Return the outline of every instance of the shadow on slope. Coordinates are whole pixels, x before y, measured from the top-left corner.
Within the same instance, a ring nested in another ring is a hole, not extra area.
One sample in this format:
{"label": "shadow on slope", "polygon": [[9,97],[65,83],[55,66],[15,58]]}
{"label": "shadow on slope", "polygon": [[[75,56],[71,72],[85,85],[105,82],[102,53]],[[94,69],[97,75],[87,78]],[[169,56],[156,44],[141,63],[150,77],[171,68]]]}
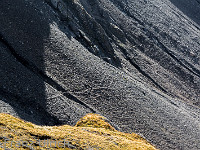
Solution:
{"label": "shadow on slope", "polygon": [[1,81],[0,88],[1,100],[4,101],[4,105],[1,105],[1,111],[4,112],[11,113],[8,107],[12,107],[18,116],[26,120],[34,122],[38,124],[51,124],[58,123],[55,118],[51,117],[51,115],[45,111],[46,109],[46,103],[45,86],[43,80],[38,76],[39,70],[44,71],[44,66],[43,53],[45,39],[48,38],[50,33],[49,22],[43,18],[39,11],[35,8],[29,3],[22,0],[16,1],[1,1],[1,7],[0,12],[1,14],[0,19],[1,25],[0,29],[1,53],[0,58],[1,56],[1,66],[0,71]]}
{"label": "shadow on slope", "polygon": [[187,16],[192,20],[198,24],[199,26],[200,24],[200,1],[198,0],[170,0],[175,6]]}
{"label": "shadow on slope", "polygon": [[[56,17],[52,11],[41,1],[28,2],[21,0],[13,2],[9,0],[1,2],[0,17],[1,26],[0,29],[0,44],[1,52],[0,74],[1,78],[0,83],[0,93],[1,99],[0,108],[1,108],[0,112],[9,113],[20,117],[25,120],[44,125],[56,125],[64,122],[70,124],[74,123],[76,121],[87,112],[95,112],[85,104],[69,93],[65,89],[46,74],[45,69],[45,52],[51,51],[52,49],[56,49],[54,41],[50,38],[51,32],[51,26],[56,19]],[[61,112],[63,115],[59,116]],[[86,112],[85,109],[89,109]]]}

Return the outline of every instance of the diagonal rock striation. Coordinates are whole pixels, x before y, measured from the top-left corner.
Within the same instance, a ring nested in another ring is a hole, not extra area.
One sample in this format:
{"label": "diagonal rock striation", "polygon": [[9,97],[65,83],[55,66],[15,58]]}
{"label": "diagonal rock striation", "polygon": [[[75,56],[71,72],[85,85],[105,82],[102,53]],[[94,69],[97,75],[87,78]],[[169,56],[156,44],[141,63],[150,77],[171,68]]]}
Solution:
{"label": "diagonal rock striation", "polygon": [[74,125],[82,117],[88,113],[97,113],[105,116],[114,127],[121,131],[138,133],[160,149],[177,149],[196,150],[200,149],[200,98],[200,28],[199,23],[200,5],[197,0],[184,1],[174,0],[157,1],[141,0],[136,1],[128,0],[43,0],[20,0],[16,1],[2,0],[0,8],[0,112],[8,113],[39,125],[56,125],[65,124]]}

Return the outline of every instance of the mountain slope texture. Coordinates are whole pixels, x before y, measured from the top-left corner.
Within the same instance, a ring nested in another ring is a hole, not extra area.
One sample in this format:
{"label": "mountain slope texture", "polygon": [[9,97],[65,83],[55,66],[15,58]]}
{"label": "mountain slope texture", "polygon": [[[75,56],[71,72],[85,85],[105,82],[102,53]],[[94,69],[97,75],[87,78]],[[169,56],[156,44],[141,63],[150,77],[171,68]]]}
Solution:
{"label": "mountain slope texture", "polygon": [[159,149],[166,150],[200,150],[200,0],[97,0],[2,0],[0,6],[0,113],[7,113],[38,125],[52,126],[65,124],[74,125],[82,117],[89,113],[99,114],[106,117],[111,125],[117,130],[130,133],[138,133]]}

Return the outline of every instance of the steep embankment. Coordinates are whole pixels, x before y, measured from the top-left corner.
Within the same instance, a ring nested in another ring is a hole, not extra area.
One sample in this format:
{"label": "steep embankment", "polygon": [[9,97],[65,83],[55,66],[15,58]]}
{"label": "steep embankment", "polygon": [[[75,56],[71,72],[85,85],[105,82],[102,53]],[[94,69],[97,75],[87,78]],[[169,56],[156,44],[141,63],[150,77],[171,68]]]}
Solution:
{"label": "steep embankment", "polygon": [[200,44],[199,12],[199,3],[195,0],[181,2],[173,0],[160,1],[156,0],[151,1],[145,0],[134,1],[130,0],[83,0],[72,0],[55,2],[38,0],[19,1],[3,0],[0,6],[0,89],[0,112],[7,112],[37,124],[50,125],[68,124],[73,125],[84,115],[91,112],[97,112],[108,118],[113,126],[122,131],[139,133],[161,149],[200,149],[200,108],[199,94],[200,90],[200,54],[199,50]]}
{"label": "steep embankment", "polygon": [[97,149],[118,150],[128,150],[126,149],[133,150],[137,149],[142,150],[157,150],[141,137],[135,134],[129,134],[120,132],[115,130],[110,124],[106,122],[104,117],[94,114],[89,114],[84,117],[77,123],[75,127],[70,126],[66,125],[60,126],[38,126],[33,124],[29,122],[25,122],[19,119],[9,115],[5,114],[0,114],[0,149],[6,149],[10,148],[17,149],[63,149],[67,150],[70,149],[77,149],[81,150],[86,149],[93,149],[93,150]]}

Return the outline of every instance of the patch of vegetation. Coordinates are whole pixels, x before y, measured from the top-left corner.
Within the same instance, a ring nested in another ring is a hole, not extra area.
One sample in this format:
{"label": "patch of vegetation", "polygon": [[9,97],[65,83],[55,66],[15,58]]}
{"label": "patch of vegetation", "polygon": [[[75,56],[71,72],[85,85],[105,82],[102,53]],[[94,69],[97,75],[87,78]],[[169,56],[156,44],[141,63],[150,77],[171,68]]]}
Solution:
{"label": "patch of vegetation", "polygon": [[97,114],[89,114],[79,120],[75,126],[78,127],[88,127],[99,128],[103,128],[108,129],[112,131],[116,131],[115,130],[107,121],[106,123],[106,118]]}
{"label": "patch of vegetation", "polygon": [[84,117],[78,121],[75,127],[67,125],[59,126],[41,126],[35,125],[29,122],[24,121],[7,114],[0,114],[0,149],[4,149],[4,147],[8,148],[19,149],[63,149],[67,150],[70,149],[77,149],[81,150],[85,149],[122,150],[157,150],[154,147],[137,134],[131,133],[133,134],[123,133],[116,130],[107,122],[105,118],[99,115],[95,114],[89,114]]}

